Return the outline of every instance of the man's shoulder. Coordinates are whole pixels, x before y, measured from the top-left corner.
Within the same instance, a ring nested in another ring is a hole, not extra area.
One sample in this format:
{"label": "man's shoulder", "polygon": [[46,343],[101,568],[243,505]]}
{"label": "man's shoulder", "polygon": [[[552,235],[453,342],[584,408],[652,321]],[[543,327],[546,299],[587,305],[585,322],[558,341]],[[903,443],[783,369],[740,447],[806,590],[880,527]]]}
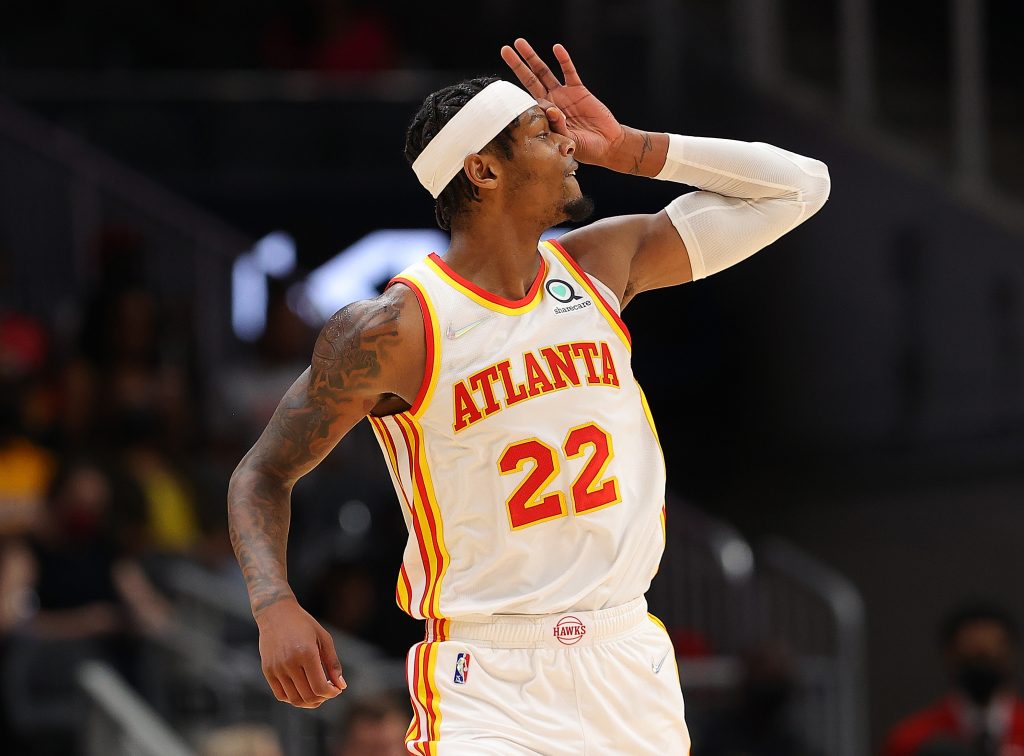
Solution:
{"label": "man's shoulder", "polygon": [[920,746],[936,735],[944,733],[954,733],[956,729],[956,721],[954,709],[950,699],[944,698],[928,707],[920,710],[899,721],[889,732],[883,752],[884,756],[912,756]]}
{"label": "man's shoulder", "polygon": [[637,232],[635,226],[648,216],[619,216],[600,220],[568,232],[558,239],[566,254],[582,268],[588,275],[601,281],[622,301],[629,278],[631,262],[635,253]]}
{"label": "man's shoulder", "polygon": [[384,333],[393,338],[401,338],[420,334],[422,330],[422,318],[415,294],[410,288],[397,281],[376,297],[352,302],[334,313],[325,324],[321,333],[321,339],[332,341],[338,338],[365,338]]}
{"label": "man's shoulder", "polygon": [[350,389],[362,388],[373,393],[394,393],[408,400],[416,391],[415,380],[411,377],[422,370],[425,352],[423,318],[414,293],[408,287],[393,285],[376,297],[351,303],[334,313],[324,326],[317,340],[312,361],[314,372],[325,376],[342,375],[340,382]]}

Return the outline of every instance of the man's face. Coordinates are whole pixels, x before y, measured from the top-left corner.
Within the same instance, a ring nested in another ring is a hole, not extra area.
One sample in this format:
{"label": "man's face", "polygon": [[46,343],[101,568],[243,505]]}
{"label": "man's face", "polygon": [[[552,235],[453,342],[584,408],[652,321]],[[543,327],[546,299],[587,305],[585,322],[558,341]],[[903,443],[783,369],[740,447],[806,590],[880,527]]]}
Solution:
{"label": "man's face", "polygon": [[999,689],[1008,685],[1012,679],[1015,657],[1015,651],[1013,641],[1002,624],[994,620],[980,619],[964,624],[954,637],[947,652],[947,660],[951,677],[956,686],[980,704],[984,704]]}
{"label": "man's face", "polygon": [[578,165],[573,156],[576,147],[571,140],[551,130],[548,119],[539,105],[521,114],[518,125],[513,129],[513,159],[505,164],[509,180],[508,189],[515,201],[528,215],[540,215],[552,226],[569,219],[582,221],[590,212],[580,217],[584,205],[592,207],[583,195],[574,173]]}

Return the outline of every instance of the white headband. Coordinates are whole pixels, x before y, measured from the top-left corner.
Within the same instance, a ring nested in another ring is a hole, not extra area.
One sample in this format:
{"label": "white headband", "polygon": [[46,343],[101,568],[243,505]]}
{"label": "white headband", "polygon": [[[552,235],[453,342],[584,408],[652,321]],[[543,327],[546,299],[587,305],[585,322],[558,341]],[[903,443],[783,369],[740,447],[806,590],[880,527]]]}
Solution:
{"label": "white headband", "polygon": [[537,106],[537,101],[522,89],[506,81],[499,80],[485,87],[457,112],[434,137],[414,162],[412,167],[420,182],[436,199],[445,187],[463,168],[465,158],[483,148],[514,119],[530,108]]}

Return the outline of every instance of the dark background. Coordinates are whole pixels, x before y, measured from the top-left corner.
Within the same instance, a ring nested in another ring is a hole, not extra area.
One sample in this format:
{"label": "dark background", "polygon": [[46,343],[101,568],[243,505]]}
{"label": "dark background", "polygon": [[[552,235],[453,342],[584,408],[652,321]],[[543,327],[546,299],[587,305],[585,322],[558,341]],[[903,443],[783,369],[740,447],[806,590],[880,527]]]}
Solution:
{"label": "dark background", "polygon": [[[451,2],[404,7],[355,2],[106,2],[6,3],[0,10],[0,94],[69,130],[253,239],[282,228],[296,238],[300,268],[309,271],[373,229],[432,227],[434,209],[401,156],[405,129],[423,94],[467,75],[503,74],[498,48],[522,35],[544,52],[557,40],[566,43],[586,84],[627,124],[649,129],[767,142],[826,161],[832,176],[832,198],[819,215],[751,260],[704,282],[641,296],[624,314],[634,338],[634,368],[659,422],[673,490],[736,525],[747,537],[782,534],[852,579],[865,598],[868,620],[870,719],[875,742],[896,719],[942,693],[944,681],[935,640],[938,618],[962,597],[990,596],[1024,618],[1019,579],[1024,572],[1024,199],[1024,5],[1007,0],[982,3],[983,84],[981,169],[965,168],[957,122],[955,3],[871,1],[871,107],[850,110],[841,53],[847,23],[837,2],[780,0],[777,77],[759,70],[745,21],[757,3]],[[3,239],[3,301],[55,327],[54,289],[74,303],[96,294],[55,268],[39,281],[31,233]],[[596,200],[598,216],[660,210],[679,190],[671,185],[583,168],[579,182]],[[210,434],[198,430],[181,446],[192,456],[209,455]],[[195,407],[197,427],[215,409],[205,393]]]}

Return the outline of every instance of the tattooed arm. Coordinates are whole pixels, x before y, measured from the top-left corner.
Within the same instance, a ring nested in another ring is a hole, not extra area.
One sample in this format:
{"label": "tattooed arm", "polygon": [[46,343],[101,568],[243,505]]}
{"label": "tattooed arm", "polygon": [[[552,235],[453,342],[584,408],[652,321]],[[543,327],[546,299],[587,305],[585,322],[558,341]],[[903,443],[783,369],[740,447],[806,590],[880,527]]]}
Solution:
{"label": "tattooed arm", "polygon": [[411,292],[401,285],[392,287],[377,299],[354,303],[336,313],[324,327],[317,340],[310,366],[285,394],[263,434],[239,464],[230,481],[228,495],[229,535],[248,588],[252,610],[260,630],[260,649],[264,673],[277,699],[312,709],[346,687],[330,635],[298,605],[287,580],[286,549],[290,517],[290,493],[297,480],[318,465],[350,429],[372,410],[403,409],[416,394],[424,370],[425,350],[421,316]]}

